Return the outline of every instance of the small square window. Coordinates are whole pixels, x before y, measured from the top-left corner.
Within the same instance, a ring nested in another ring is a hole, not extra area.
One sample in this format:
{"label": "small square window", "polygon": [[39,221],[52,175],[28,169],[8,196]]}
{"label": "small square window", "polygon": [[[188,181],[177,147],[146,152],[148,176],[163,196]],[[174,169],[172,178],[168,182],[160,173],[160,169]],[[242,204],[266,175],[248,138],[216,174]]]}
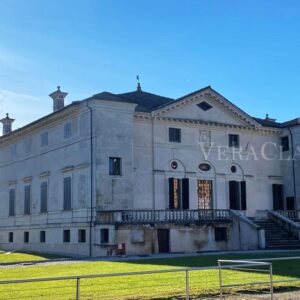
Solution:
{"label": "small square window", "polygon": [[43,132],[41,135],[41,147],[45,147],[48,146],[48,132]]}
{"label": "small square window", "polygon": [[169,142],[172,142],[181,143],[181,129],[177,128],[169,128]]}
{"label": "small square window", "polygon": [[227,228],[225,227],[216,227],[214,228],[215,232],[215,241],[227,241]]}
{"label": "small square window", "polygon": [[24,233],[24,243],[29,243],[29,232],[27,231],[25,232]]}
{"label": "small square window", "polygon": [[282,151],[289,151],[289,137],[287,136],[283,136],[285,137],[281,137],[281,141]]}
{"label": "small square window", "polygon": [[229,147],[239,147],[240,143],[239,142],[239,135],[235,134],[229,134]]}
{"label": "small square window", "polygon": [[82,229],[79,229],[78,232],[78,242],[81,243],[85,243],[86,241],[86,230]]}
{"label": "small square window", "polygon": [[122,158],[114,157],[110,157],[109,160],[109,175],[116,175],[120,176],[122,172],[121,159]]}
{"label": "small square window", "polygon": [[66,243],[70,243],[70,230],[64,230],[63,233],[63,242]]}
{"label": "small square window", "polygon": [[9,232],[8,238],[9,242],[9,243],[13,243],[13,232]]}
{"label": "small square window", "polygon": [[44,231],[40,231],[40,243],[45,243],[46,241],[46,232]]}
{"label": "small square window", "polygon": [[71,122],[67,122],[69,123],[65,123],[64,126],[64,138],[66,139],[71,137],[72,133]]}
{"label": "small square window", "polygon": [[196,105],[198,106],[198,107],[205,111],[206,111],[212,108],[212,106],[208,103],[205,101],[202,102]]}
{"label": "small square window", "polygon": [[109,229],[107,228],[102,228],[100,233],[101,243],[108,243],[109,241]]}

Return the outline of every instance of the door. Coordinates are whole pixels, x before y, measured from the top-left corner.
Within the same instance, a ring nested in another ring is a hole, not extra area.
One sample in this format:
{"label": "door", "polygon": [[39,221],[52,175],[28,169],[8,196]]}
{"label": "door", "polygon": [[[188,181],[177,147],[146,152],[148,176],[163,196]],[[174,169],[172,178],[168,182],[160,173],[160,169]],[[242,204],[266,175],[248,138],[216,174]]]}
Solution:
{"label": "door", "polygon": [[283,186],[280,184],[274,184],[272,185],[273,195],[273,210],[284,210],[284,205],[283,190]]}
{"label": "door", "polygon": [[295,204],[294,197],[286,197],[286,210],[295,210]]}
{"label": "door", "polygon": [[197,185],[198,183],[198,209],[212,209],[213,207],[212,187],[212,181],[210,180],[198,180]]}
{"label": "door", "polygon": [[158,245],[159,254],[160,253],[168,253],[169,251],[169,244],[170,234],[169,229],[157,229]]}

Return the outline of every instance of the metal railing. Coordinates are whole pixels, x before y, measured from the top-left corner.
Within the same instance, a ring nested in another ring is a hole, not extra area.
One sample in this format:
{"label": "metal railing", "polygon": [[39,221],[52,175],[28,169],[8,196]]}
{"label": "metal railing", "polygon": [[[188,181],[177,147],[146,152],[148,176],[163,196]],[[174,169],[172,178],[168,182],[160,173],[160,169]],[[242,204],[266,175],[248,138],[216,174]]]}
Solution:
{"label": "metal railing", "polygon": [[[77,299],[150,299],[152,298],[169,299],[173,297],[180,299],[202,298],[199,296],[210,297],[213,295],[216,297],[221,296],[221,299],[235,293],[246,294],[253,291],[259,294],[266,291],[269,299],[273,299],[274,293],[274,284],[277,284],[300,281],[300,278],[285,278],[274,280],[273,273],[273,269],[271,261],[290,260],[300,260],[300,257],[284,257],[282,258],[270,258],[239,260],[218,260],[218,266],[202,267],[179,268],[156,270],[151,270],[132,272],[125,272],[105,274],[91,274],[87,275],[41,278],[6,280],[0,280],[0,298],[8,300],[17,299]],[[205,290],[207,284],[213,282],[213,288],[209,290]],[[114,289],[117,294],[113,294]]]}
{"label": "metal railing", "polygon": [[[142,275],[169,274],[179,274],[183,275],[180,281],[178,276],[173,277],[175,285],[182,284],[182,288],[178,296],[182,299],[190,300],[193,282],[190,283],[190,277],[196,278],[200,275],[197,273],[192,275],[193,272],[210,270],[215,271],[213,280],[215,281],[217,291],[218,275],[219,274],[220,295],[223,296],[223,289],[230,286],[221,283],[221,269],[234,269],[239,270],[255,266],[270,266],[271,263],[248,261],[233,261],[234,265],[221,266],[220,262],[218,266],[204,267],[179,268],[173,269],[155,270],[131,272],[125,272],[105,274],[95,274],[75,276],[54,277],[46,278],[21,279],[11,280],[4,280],[0,281],[0,289],[1,299],[36,299],[67,299],[74,299],[78,300],[83,299],[109,299],[116,298],[109,294],[108,297],[104,293],[110,290],[103,288],[106,283],[99,283],[98,288],[87,296],[81,289],[83,280],[100,278],[111,279],[117,277],[123,277],[127,278],[127,283],[131,282],[128,278]],[[10,290],[17,293],[22,290],[25,294],[10,297],[1,288],[6,285],[13,286]],[[42,283],[46,282],[52,282],[47,293],[43,292]],[[136,297],[135,293],[127,294],[123,297],[121,289],[120,291],[121,296],[118,299],[127,299],[127,297]],[[58,290],[64,287],[70,288],[64,293],[58,294]],[[38,284],[38,290],[34,291],[30,286],[31,283]],[[154,282],[153,287],[157,285],[162,286],[160,280],[162,279],[158,278]],[[145,277],[145,280],[141,282],[142,284],[148,286],[148,281]],[[208,281],[208,277],[206,273],[205,278],[206,283]],[[16,288],[16,285],[22,285],[20,289]],[[243,285],[242,283],[231,286],[239,286]],[[58,282],[63,282],[63,284],[59,286]],[[74,282],[70,285],[65,282]],[[152,294],[153,298],[159,295]],[[26,288],[30,290],[26,293]],[[152,298],[145,297],[145,299],[150,299]],[[204,278],[200,278],[202,282]],[[165,286],[169,286],[169,282]],[[85,288],[92,286],[88,285]],[[142,296],[137,299],[142,299]]]}
{"label": "metal railing", "polygon": [[112,224],[121,223],[126,224],[159,223],[186,223],[201,222],[205,223],[214,222],[226,222],[230,221],[230,215],[229,210],[222,209],[184,210],[169,209],[165,210],[124,210],[120,211],[116,210],[112,211],[97,211],[97,223],[106,224]]}

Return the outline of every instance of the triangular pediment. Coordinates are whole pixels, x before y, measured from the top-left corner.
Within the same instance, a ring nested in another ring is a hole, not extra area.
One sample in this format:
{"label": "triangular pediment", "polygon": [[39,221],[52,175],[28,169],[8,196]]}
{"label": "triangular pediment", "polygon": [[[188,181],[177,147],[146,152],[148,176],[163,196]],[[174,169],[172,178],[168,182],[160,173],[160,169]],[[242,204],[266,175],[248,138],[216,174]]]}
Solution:
{"label": "triangular pediment", "polygon": [[207,122],[213,122],[234,125],[257,127],[262,127],[259,123],[250,116],[214,90],[210,86],[178,99],[171,103],[163,106],[153,111],[151,115],[156,116],[182,119],[197,120]]}

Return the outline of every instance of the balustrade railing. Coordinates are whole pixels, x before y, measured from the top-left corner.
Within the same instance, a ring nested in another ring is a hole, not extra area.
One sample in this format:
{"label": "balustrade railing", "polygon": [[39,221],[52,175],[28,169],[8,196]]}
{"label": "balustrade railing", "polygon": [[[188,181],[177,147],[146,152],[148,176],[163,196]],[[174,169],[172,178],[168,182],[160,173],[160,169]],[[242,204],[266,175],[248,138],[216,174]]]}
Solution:
{"label": "balustrade railing", "polygon": [[162,223],[188,223],[205,222],[203,223],[211,222],[230,221],[230,215],[229,210],[218,209],[192,210],[173,210],[169,209],[167,210],[134,210],[112,211],[97,211],[97,223],[108,224],[125,223],[123,224]]}
{"label": "balustrade railing", "polygon": [[300,211],[298,210],[278,210],[274,211],[285,217],[291,220],[299,222],[300,218]]}

